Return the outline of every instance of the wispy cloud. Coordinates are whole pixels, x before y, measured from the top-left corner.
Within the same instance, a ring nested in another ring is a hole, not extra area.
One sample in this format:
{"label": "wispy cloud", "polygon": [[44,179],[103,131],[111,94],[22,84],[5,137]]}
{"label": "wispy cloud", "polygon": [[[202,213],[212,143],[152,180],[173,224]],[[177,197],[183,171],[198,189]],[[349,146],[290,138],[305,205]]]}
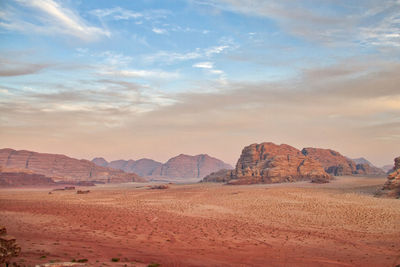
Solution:
{"label": "wispy cloud", "polygon": [[212,69],[214,65],[212,62],[197,62],[199,63],[193,64],[193,67],[198,68],[208,69]]}
{"label": "wispy cloud", "polygon": [[125,20],[142,18],[143,14],[141,13],[119,7],[113,7],[115,8],[107,9],[97,9],[90,11],[90,14],[94,15],[101,18],[108,17],[110,17],[115,20]]}
{"label": "wispy cloud", "polygon": [[312,1],[299,1],[295,2],[289,1],[278,2],[270,0],[246,0],[242,1],[234,0],[191,0],[194,4],[210,6],[213,9],[239,13],[251,16],[265,17],[277,21],[280,27],[288,33],[305,39],[326,44],[350,45],[361,42],[365,45],[388,46],[398,47],[399,41],[398,32],[400,5],[399,1],[385,0],[375,0],[364,2],[360,5],[344,2],[335,2],[336,7],[343,10],[340,12],[332,12],[332,1],[328,0],[319,2],[317,9]]}
{"label": "wispy cloud", "polygon": [[157,34],[166,34],[169,32],[165,29],[157,28],[153,28],[152,31]]}
{"label": "wispy cloud", "polygon": [[172,64],[172,63],[203,58],[206,59],[222,53],[236,49],[238,47],[231,39],[229,44],[225,44],[199,49],[201,48],[197,48],[193,51],[182,53],[170,51],[160,51],[153,54],[144,56],[144,60],[146,63],[163,62],[168,64]]}
{"label": "wispy cloud", "polygon": [[24,0],[17,0],[16,2],[22,7],[30,9],[26,12],[22,12],[20,7],[14,8],[8,6],[8,9],[0,14],[0,27],[12,31],[18,31],[27,34],[66,35],[73,36],[84,41],[92,41],[105,36],[109,36],[112,34],[105,29],[94,26],[92,26],[81,17],[80,17],[78,13],[68,8],[53,0],[34,0],[30,1]]}
{"label": "wispy cloud", "polygon": [[17,76],[33,74],[37,73],[50,66],[52,64],[44,63],[37,63],[21,62],[4,58],[0,58],[0,76],[2,77],[13,76]]}
{"label": "wispy cloud", "polygon": [[119,70],[113,69],[115,70],[110,69],[112,70],[105,70],[100,72],[101,74],[113,76],[139,78],[148,78],[165,79],[169,79],[178,78],[179,74],[175,72],[169,72],[158,70],[143,70],[129,69]]}

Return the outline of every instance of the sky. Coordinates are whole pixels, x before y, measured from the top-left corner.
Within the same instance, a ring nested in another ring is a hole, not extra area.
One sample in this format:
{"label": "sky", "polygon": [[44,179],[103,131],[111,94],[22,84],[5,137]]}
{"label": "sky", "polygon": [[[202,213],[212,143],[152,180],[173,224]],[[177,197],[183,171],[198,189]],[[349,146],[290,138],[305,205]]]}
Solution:
{"label": "sky", "polygon": [[254,143],[269,142],[289,144],[297,148],[310,147],[332,148],[351,158],[364,157],[379,166],[393,163],[393,158],[400,155],[400,0],[307,0],[301,1],[243,0],[112,0],[0,0],[0,147],[64,154],[74,157],[89,159],[101,156],[108,160],[150,158],[163,162],[181,153],[192,155],[205,153],[235,165],[244,146]]}

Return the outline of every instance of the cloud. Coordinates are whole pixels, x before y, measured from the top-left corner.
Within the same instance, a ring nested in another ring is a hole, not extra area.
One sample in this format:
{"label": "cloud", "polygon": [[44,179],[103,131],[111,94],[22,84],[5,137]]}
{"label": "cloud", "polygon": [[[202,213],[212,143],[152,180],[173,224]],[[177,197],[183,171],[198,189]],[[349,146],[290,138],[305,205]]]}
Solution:
{"label": "cloud", "polygon": [[25,75],[33,74],[37,73],[50,66],[50,64],[43,64],[45,63],[39,64],[23,62],[14,62],[7,60],[3,58],[0,62],[0,77],[18,76]]}
{"label": "cloud", "polygon": [[111,34],[106,30],[98,27],[92,26],[82,18],[73,10],[63,6],[59,3],[53,0],[34,0],[30,1],[24,0],[17,0],[16,2],[22,7],[30,9],[25,12],[19,7],[15,8],[10,7],[1,14],[1,18],[0,27],[13,31],[18,31],[27,34],[35,33],[35,34],[58,35],[66,35],[73,36],[84,41],[93,41],[105,36],[109,37]]}
{"label": "cloud", "polygon": [[216,10],[233,12],[251,16],[265,17],[277,22],[279,26],[289,34],[303,38],[312,41],[330,45],[345,45],[349,46],[361,43],[365,46],[389,46],[398,47],[399,42],[398,29],[400,5],[398,1],[386,0],[382,1],[378,0],[365,1],[357,5],[350,3],[336,1],[333,8],[333,2],[329,0],[319,1],[317,7],[312,0],[306,1],[284,1],[278,2],[270,0],[192,0],[193,3],[204,6],[208,6]]}
{"label": "cloud", "polygon": [[161,62],[171,64],[178,62],[197,59],[204,58],[211,58],[216,55],[229,51],[236,50],[239,46],[231,40],[228,42],[223,39],[219,41],[225,43],[222,45],[213,46],[201,49],[197,47],[194,51],[183,53],[168,51],[160,51],[153,54],[144,56],[144,61],[147,63]]}
{"label": "cloud", "polygon": [[213,67],[214,67],[212,62],[199,62],[195,64],[194,63],[193,67],[198,68],[209,69],[213,69]]}
{"label": "cloud", "polygon": [[125,77],[140,78],[152,78],[167,79],[171,79],[178,78],[179,74],[175,72],[167,72],[159,70],[138,70],[134,69],[116,70],[111,69],[109,70],[105,70],[101,72],[101,74],[113,76]]}
{"label": "cloud", "polygon": [[90,14],[94,15],[101,18],[108,17],[110,17],[115,20],[125,20],[142,18],[143,14],[141,13],[126,9],[119,7],[113,7],[115,8],[107,9],[97,9],[90,11]]}
{"label": "cloud", "polygon": [[169,32],[165,29],[157,28],[153,28],[152,31],[157,34],[166,34]]}

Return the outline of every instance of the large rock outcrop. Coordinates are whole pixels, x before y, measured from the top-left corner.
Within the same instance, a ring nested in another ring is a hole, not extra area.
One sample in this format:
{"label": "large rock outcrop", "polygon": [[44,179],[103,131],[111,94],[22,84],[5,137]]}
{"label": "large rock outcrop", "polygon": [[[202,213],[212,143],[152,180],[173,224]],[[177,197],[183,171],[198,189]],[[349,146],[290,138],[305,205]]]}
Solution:
{"label": "large rock outcrop", "polygon": [[11,149],[0,149],[0,164],[3,168],[25,170],[29,171],[36,174],[41,174],[53,179],[55,181],[75,182],[80,181],[96,181],[106,183],[116,183],[138,181],[144,181],[144,179],[133,173],[126,173],[122,171],[99,166],[87,160],[80,160],[68,157],[64,155],[41,153],[23,150],[18,151]]}
{"label": "large rock outcrop", "polygon": [[374,166],[368,161],[363,158],[353,160],[346,157],[342,155],[338,152],[330,149],[316,148],[303,148],[302,153],[307,156],[312,158],[320,162],[324,168],[327,173],[337,176],[352,175],[382,176],[385,175],[384,171]]}
{"label": "large rock outcrop", "polygon": [[213,172],[223,169],[233,169],[233,167],[220,160],[204,154],[193,156],[181,154],[168,160],[165,164],[150,159],[128,160],[118,160],[109,162],[109,163],[102,158],[96,158],[91,161],[99,165],[122,170],[126,172],[133,172],[145,177],[154,178],[202,178]]}
{"label": "large rock outcrop", "polygon": [[400,157],[398,157],[394,159],[395,163],[395,164],[392,172],[388,175],[387,180],[383,187],[377,194],[379,196],[387,197],[392,198],[400,198]]}
{"label": "large rock outcrop", "polygon": [[278,145],[269,142],[267,143],[249,145],[242,150],[242,153],[236,165],[236,169],[232,172],[226,171],[219,174],[215,173],[204,178],[203,181],[211,181],[216,182],[229,180],[228,184],[243,184],[266,183],[272,183],[291,182],[305,180],[309,180],[317,182],[327,182],[332,178],[324,169],[318,161],[306,156],[299,150],[286,144]]}

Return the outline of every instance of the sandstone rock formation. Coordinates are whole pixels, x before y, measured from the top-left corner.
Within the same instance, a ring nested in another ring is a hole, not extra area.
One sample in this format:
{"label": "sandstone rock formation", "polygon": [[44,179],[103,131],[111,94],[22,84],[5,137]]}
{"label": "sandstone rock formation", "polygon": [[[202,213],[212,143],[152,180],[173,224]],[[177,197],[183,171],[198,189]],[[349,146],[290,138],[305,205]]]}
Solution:
{"label": "sandstone rock formation", "polygon": [[194,156],[181,154],[171,159],[166,162],[166,163],[159,167],[153,172],[152,176],[155,177],[183,178],[202,178],[213,172],[223,169],[233,169],[231,166],[218,159],[211,157],[206,154],[202,154]]}
{"label": "sandstone rock formation", "polygon": [[16,239],[14,237],[7,235],[7,232],[5,227],[4,226],[0,226],[0,264],[5,264],[5,266],[9,266],[13,257],[18,257],[21,251],[21,247],[16,243]]}
{"label": "sandstone rock formation", "polygon": [[395,161],[394,170],[388,175],[387,180],[380,192],[377,193],[378,197],[379,196],[394,198],[400,198],[400,157],[396,157],[394,161]]}
{"label": "sandstone rock formation", "polygon": [[101,166],[106,166],[110,168],[119,169],[128,172],[133,172],[145,177],[151,177],[156,178],[160,177],[167,178],[202,178],[211,173],[223,169],[233,169],[231,166],[218,159],[209,156],[205,154],[195,156],[191,156],[182,154],[168,160],[165,164],[149,159],[140,159],[136,161],[132,160],[118,160],[108,163],[102,158],[96,158],[91,161]]}
{"label": "sandstone rock formation", "polygon": [[33,185],[37,186],[48,185],[54,185],[55,183],[52,179],[43,175],[39,174],[23,172],[0,172],[0,187],[10,187],[29,186]]}
{"label": "sandstone rock formation", "polygon": [[208,175],[202,179],[202,182],[210,182],[225,183],[233,179],[234,179],[235,170],[231,170],[223,169],[216,172],[214,172]]}
{"label": "sandstone rock formation", "polygon": [[356,173],[356,163],[340,154],[340,153],[330,149],[314,148],[304,148],[302,151],[303,154],[320,162],[324,168],[326,172],[336,176],[348,175],[352,175]]}
{"label": "sandstone rock formation", "polygon": [[385,174],[383,170],[374,166],[368,161],[363,158],[356,159],[359,163],[342,155],[338,152],[330,149],[314,148],[304,148],[301,152],[305,155],[319,161],[322,165],[327,173],[337,176],[350,175],[362,175],[381,176]]}
{"label": "sandstone rock formation", "polygon": [[82,181],[95,181],[107,183],[114,183],[138,181],[144,181],[144,179],[135,174],[112,169],[99,166],[87,160],[80,160],[68,157],[64,155],[40,153],[23,150],[18,151],[11,149],[0,149],[0,166],[10,169],[11,168],[27,171],[37,174],[41,174],[51,178],[55,181],[75,182]]}
{"label": "sandstone rock formation", "polygon": [[214,173],[204,178],[203,181],[228,181],[229,184],[243,184],[266,183],[270,183],[291,182],[303,180],[314,180],[318,182],[331,180],[331,176],[325,172],[323,168],[319,162],[302,154],[300,150],[286,144],[278,145],[270,143],[253,144],[244,148],[240,157],[236,165],[236,169],[231,172],[227,171],[219,173]]}

